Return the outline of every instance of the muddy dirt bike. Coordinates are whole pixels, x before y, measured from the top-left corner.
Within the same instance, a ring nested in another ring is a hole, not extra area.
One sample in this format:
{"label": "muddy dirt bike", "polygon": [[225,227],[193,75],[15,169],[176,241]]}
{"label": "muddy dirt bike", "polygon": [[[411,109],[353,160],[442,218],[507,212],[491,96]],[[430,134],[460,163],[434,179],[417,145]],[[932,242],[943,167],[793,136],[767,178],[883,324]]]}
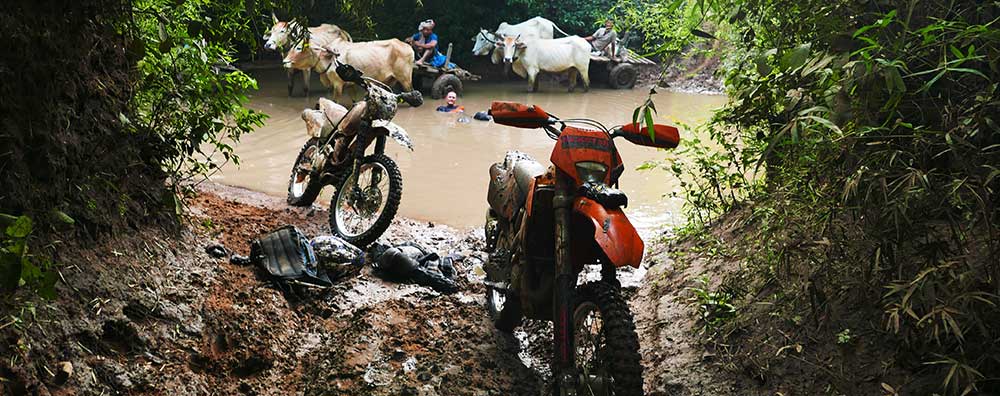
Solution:
{"label": "muddy dirt bike", "polygon": [[[635,124],[610,129],[591,119],[558,119],[538,107],[508,102],[494,102],[490,112],[496,123],[515,127],[543,129],[556,143],[551,155],[552,166],[545,167],[521,152],[508,152],[503,162],[491,166],[485,234],[490,257],[486,266],[487,308],[498,330],[509,332],[521,324],[523,318],[554,321],[552,369],[555,395],[642,395],[642,370],[637,337],[631,313],[622,295],[616,275],[619,267],[639,267],[645,245],[621,208],[627,205],[626,195],[616,188],[624,167],[613,140],[619,137],[636,144],[661,148],[674,148],[680,143],[677,128],[657,124],[652,135]],[[579,274],[592,264],[600,269],[601,281],[578,284]]]}
{"label": "muddy dirt bike", "polygon": [[[396,163],[384,154],[387,136],[412,151],[413,146],[405,130],[391,121],[396,114],[399,102],[403,101],[415,107],[423,103],[421,94],[417,91],[394,94],[388,86],[372,78],[364,77],[360,71],[345,63],[337,63],[336,72],[344,81],[353,83],[366,90],[365,98],[357,103],[348,111],[341,106],[328,102],[344,111],[335,113],[333,120],[328,112],[322,112],[324,127],[308,131],[311,137],[305,144],[298,155],[292,168],[288,191],[288,203],[295,206],[307,206],[313,203],[325,185],[332,185],[337,188],[330,204],[329,223],[334,234],[357,246],[369,245],[385,232],[398,209],[402,191],[402,176]],[[374,144],[373,154],[366,155],[366,151]]]}

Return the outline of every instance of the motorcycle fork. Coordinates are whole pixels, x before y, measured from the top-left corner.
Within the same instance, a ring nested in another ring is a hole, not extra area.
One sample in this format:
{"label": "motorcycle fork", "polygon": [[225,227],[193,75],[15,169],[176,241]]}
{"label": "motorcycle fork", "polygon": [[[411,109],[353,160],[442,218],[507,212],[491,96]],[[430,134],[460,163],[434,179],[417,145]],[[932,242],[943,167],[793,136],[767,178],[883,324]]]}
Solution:
{"label": "motorcycle fork", "polygon": [[[386,140],[386,135],[380,135],[375,138],[375,143],[374,154],[383,154],[385,150]],[[382,177],[381,170],[377,167],[372,169],[372,177],[370,187],[375,189],[380,182]],[[361,152],[362,156],[365,153]]]}
{"label": "motorcycle fork", "polygon": [[[357,176],[359,176],[360,168],[368,146],[372,143],[373,138],[363,133],[358,133],[356,139],[352,147],[354,162],[353,160],[352,174],[355,175],[353,187],[360,187],[357,183]],[[374,154],[384,154],[387,138],[382,134],[374,138],[375,144]],[[376,167],[373,171],[371,183],[371,188],[377,186],[381,179],[380,171]]]}
{"label": "motorcycle fork", "polygon": [[573,196],[572,179],[563,173],[558,171],[553,201],[555,233],[555,278],[553,287],[554,357],[553,362],[555,379],[559,384],[559,389],[566,390],[575,390],[575,365],[573,349],[572,308],[576,278],[570,252],[570,233],[569,229],[571,208]]}

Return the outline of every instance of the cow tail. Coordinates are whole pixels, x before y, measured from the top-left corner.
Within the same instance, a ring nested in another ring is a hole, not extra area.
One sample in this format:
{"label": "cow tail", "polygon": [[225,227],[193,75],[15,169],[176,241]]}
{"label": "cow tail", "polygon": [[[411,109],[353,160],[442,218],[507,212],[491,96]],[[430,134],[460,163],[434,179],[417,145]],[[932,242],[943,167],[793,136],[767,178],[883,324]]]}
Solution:
{"label": "cow tail", "polygon": [[553,22],[552,23],[552,27],[557,31],[564,36],[570,36],[570,35],[561,29]]}

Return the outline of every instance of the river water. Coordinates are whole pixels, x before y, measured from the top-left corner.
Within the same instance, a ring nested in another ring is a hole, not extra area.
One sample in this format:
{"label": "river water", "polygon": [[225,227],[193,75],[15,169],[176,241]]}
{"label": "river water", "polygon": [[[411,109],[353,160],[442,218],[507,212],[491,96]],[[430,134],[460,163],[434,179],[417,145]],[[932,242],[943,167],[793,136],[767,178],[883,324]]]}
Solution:
{"label": "river water", "polygon": [[[386,153],[399,164],[404,178],[402,202],[398,215],[419,220],[445,224],[461,228],[482,226],[487,206],[486,197],[489,165],[502,159],[506,151],[514,149],[527,152],[545,165],[555,143],[540,130],[525,130],[474,120],[467,123],[458,123],[456,114],[438,113],[433,110],[440,104],[426,96],[424,106],[417,108],[401,106],[394,121],[408,131],[416,148],[411,152],[389,141]],[[287,97],[285,73],[279,69],[254,72],[261,89],[253,94],[249,107],[269,115],[266,125],[241,139],[234,149],[241,159],[241,166],[227,165],[213,177],[215,181],[283,197],[286,193],[291,166],[306,137],[300,114],[303,109],[314,105],[317,97],[329,95],[314,76],[310,97]],[[539,105],[548,112],[561,118],[589,117],[611,126],[629,122],[634,109],[646,99],[647,89],[617,90],[595,87],[588,93],[570,93],[555,83],[543,84],[539,93],[526,93],[527,84],[519,81],[502,84],[469,82],[459,102],[470,118],[475,111],[486,110],[494,99]],[[680,192],[679,181],[665,170],[638,171],[634,168],[650,160],[662,160],[671,155],[665,151],[634,145],[620,139],[617,145],[627,169],[620,181],[621,188],[630,198],[626,212],[644,237],[649,237],[659,229],[680,224],[682,199],[669,196],[674,192]],[[654,101],[660,114],[657,122],[670,124],[677,120],[689,125],[697,125],[710,118],[712,109],[723,106],[726,96],[663,92],[654,95]],[[331,193],[328,187],[317,203],[328,206]],[[681,130],[682,146],[685,135],[691,132]],[[296,92],[301,95],[299,80]]]}

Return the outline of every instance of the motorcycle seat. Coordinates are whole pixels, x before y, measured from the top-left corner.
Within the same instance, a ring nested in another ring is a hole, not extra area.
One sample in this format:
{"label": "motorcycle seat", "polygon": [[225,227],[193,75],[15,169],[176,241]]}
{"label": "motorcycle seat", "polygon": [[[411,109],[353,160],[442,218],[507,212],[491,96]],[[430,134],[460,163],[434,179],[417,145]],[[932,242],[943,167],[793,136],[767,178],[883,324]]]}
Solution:
{"label": "motorcycle seat", "polygon": [[321,110],[330,123],[331,128],[338,126],[340,123],[348,113],[348,109],[345,107],[335,102],[325,98],[320,98],[318,102],[319,110]]}
{"label": "motorcycle seat", "polygon": [[367,101],[361,101],[356,103],[352,109],[343,117],[337,125],[336,130],[347,136],[351,136],[355,135],[360,124],[367,109]]}

